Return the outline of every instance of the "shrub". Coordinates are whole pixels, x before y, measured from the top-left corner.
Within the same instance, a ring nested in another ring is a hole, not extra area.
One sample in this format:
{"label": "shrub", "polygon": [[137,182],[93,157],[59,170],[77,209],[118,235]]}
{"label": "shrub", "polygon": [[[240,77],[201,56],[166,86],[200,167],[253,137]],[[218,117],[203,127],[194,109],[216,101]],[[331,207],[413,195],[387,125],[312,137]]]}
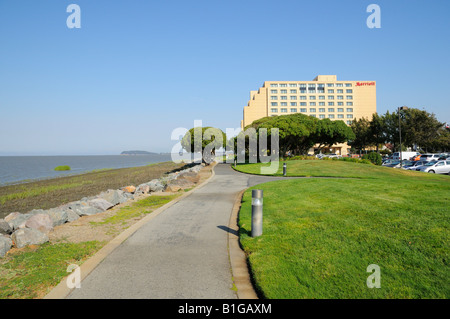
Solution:
{"label": "shrub", "polygon": [[56,171],[66,171],[71,170],[70,166],[65,165],[63,166],[58,166],[53,169]]}
{"label": "shrub", "polygon": [[371,152],[371,153],[363,155],[362,159],[368,160],[374,164],[377,165],[382,165],[382,158],[380,154],[376,152]]}

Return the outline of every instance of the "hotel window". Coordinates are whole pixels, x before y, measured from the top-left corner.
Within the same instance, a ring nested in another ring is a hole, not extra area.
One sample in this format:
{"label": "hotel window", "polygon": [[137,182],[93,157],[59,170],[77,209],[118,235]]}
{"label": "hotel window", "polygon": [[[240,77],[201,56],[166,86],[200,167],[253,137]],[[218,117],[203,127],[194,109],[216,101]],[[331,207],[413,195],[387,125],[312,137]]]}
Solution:
{"label": "hotel window", "polygon": [[344,112],[344,109],[343,108],[339,108],[338,107],[337,112]]}
{"label": "hotel window", "polygon": [[319,84],[317,86],[320,88],[322,88],[326,85],[322,84]]}
{"label": "hotel window", "polygon": [[271,90],[271,94],[276,94],[279,92],[276,90]]}
{"label": "hotel window", "polygon": [[346,83],[345,86],[348,87],[352,87],[352,84],[350,83]]}
{"label": "hotel window", "polygon": [[314,84],[309,83],[311,84],[308,84],[308,88],[315,88],[316,86],[316,84],[312,83]]}
{"label": "hotel window", "polygon": [[300,102],[299,105],[301,106],[305,106],[308,104],[305,102]]}
{"label": "hotel window", "polygon": [[287,96],[280,96],[280,99],[283,100],[287,100]]}
{"label": "hotel window", "polygon": [[297,102],[290,102],[290,106],[297,106]]}
{"label": "hotel window", "polygon": [[310,110],[310,113],[315,113],[316,112],[316,108],[310,108],[309,112]]}
{"label": "hotel window", "polygon": [[352,100],[354,98],[351,96],[346,96],[347,101],[348,100]]}
{"label": "hotel window", "polygon": [[334,98],[334,96],[328,96],[329,101],[330,100],[333,100]]}
{"label": "hotel window", "polygon": [[343,84],[341,83],[336,83],[336,87],[343,87]]}
{"label": "hotel window", "polygon": [[280,102],[280,106],[287,106],[287,102]]}
{"label": "hotel window", "polygon": [[325,115],[324,114],[320,114],[319,117],[320,119],[324,119],[325,117]]}
{"label": "hotel window", "polygon": [[349,106],[353,106],[353,102],[346,102],[346,105]]}
{"label": "hotel window", "polygon": [[327,87],[334,87],[334,84],[332,83],[327,83]]}
{"label": "hotel window", "polygon": [[334,102],[328,102],[328,106],[334,106]]}
{"label": "hotel window", "polygon": [[287,90],[286,89],[282,89],[281,91],[280,89],[280,94],[287,94]]}
{"label": "hotel window", "polygon": [[297,100],[297,96],[290,96],[290,100]]}
{"label": "hotel window", "polygon": [[335,112],[335,109],[333,108],[328,108],[328,112],[330,113]]}
{"label": "hotel window", "polygon": [[352,117],[353,119],[353,115],[351,114],[347,114],[347,116],[346,117],[351,119]]}
{"label": "hotel window", "polygon": [[340,94],[344,93],[343,92],[343,89],[337,89],[337,93]]}
{"label": "hotel window", "polygon": [[270,84],[270,87],[278,87],[278,84]]}
{"label": "hotel window", "polygon": [[352,123],[351,119],[350,121],[349,119],[347,122],[347,125],[351,125]]}
{"label": "hotel window", "polygon": [[317,98],[314,96],[310,96],[310,100],[315,100]]}
{"label": "hotel window", "polygon": [[316,103],[314,102],[310,102],[310,106],[316,106]]}
{"label": "hotel window", "polygon": [[271,112],[273,113],[277,113],[278,111],[278,109],[276,108],[271,108]]}
{"label": "hotel window", "polygon": [[325,96],[321,96],[323,95],[319,96],[319,100],[325,100]]}
{"label": "hotel window", "polygon": [[353,108],[347,108],[346,111],[349,112],[353,112]]}
{"label": "hotel window", "polygon": [[315,92],[317,91],[313,88],[308,88],[308,93],[313,94],[317,93]]}
{"label": "hotel window", "polygon": [[352,94],[353,93],[352,89],[347,89],[346,92],[348,94]]}
{"label": "hotel window", "polygon": [[342,102],[337,102],[338,107],[339,106],[343,106],[345,104]]}
{"label": "hotel window", "polygon": [[325,102],[319,102],[319,106],[325,106]]}
{"label": "hotel window", "polygon": [[306,94],[306,88],[300,88],[300,93],[302,94]]}
{"label": "hotel window", "polygon": [[291,108],[290,111],[292,113],[296,113],[297,111],[297,109],[295,108]]}
{"label": "hotel window", "polygon": [[327,93],[328,92],[330,94],[334,94],[334,89],[328,89]]}
{"label": "hotel window", "polygon": [[299,87],[302,88],[306,88],[306,84],[299,84]]}
{"label": "hotel window", "polygon": [[305,96],[300,96],[300,100],[305,100],[308,98]]}
{"label": "hotel window", "polygon": [[344,99],[343,96],[339,96],[341,95],[337,96],[338,101],[339,100],[343,100]]}
{"label": "hotel window", "polygon": [[301,107],[300,112],[305,113],[307,112],[307,109],[306,108],[302,108]]}
{"label": "hotel window", "polygon": [[276,100],[279,98],[276,96],[271,96],[271,100]]}
{"label": "hotel window", "polygon": [[292,83],[288,85],[291,87],[297,87],[297,84],[296,83]]}
{"label": "hotel window", "polygon": [[280,87],[287,87],[287,84],[280,84]]}
{"label": "hotel window", "polygon": [[281,108],[281,113],[287,113],[287,108]]}
{"label": "hotel window", "polygon": [[334,114],[330,114],[329,113],[328,118],[333,119],[335,118]]}
{"label": "hotel window", "polygon": [[271,102],[271,106],[278,106],[278,102]]}
{"label": "hotel window", "polygon": [[325,112],[325,108],[319,108],[319,112]]}
{"label": "hotel window", "polygon": [[309,116],[316,118],[316,115],[314,114],[312,114],[310,115]]}
{"label": "hotel window", "polygon": [[292,94],[297,94],[297,90],[295,89],[291,89],[290,92]]}
{"label": "hotel window", "polygon": [[344,118],[344,115],[343,114],[339,114],[338,113],[337,118],[342,119]]}

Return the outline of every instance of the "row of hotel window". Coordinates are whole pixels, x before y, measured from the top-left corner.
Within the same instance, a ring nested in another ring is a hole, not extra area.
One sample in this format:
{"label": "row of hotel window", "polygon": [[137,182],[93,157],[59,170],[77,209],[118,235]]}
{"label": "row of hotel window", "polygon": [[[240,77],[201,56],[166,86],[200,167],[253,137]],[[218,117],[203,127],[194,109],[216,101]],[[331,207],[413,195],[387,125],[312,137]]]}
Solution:
{"label": "row of hotel window", "polygon": [[[271,86],[269,87],[295,87],[304,88],[308,87],[308,89],[316,88],[324,88],[326,84],[320,83],[318,84],[314,83],[304,84],[306,83],[301,83],[297,85],[297,83],[292,83],[288,84],[284,83],[277,84],[279,83],[273,83],[269,85]],[[344,83],[327,83],[326,86],[329,87],[344,87]],[[352,83],[345,83],[345,87],[352,87]]]}
{"label": "row of hotel window", "polygon": [[[288,108],[281,108],[280,111],[282,113],[287,113]],[[334,113],[336,109],[332,108],[328,108],[328,113]],[[278,112],[278,108],[271,108],[271,112],[273,113],[277,113]],[[292,113],[296,113],[297,112],[297,108],[290,108],[290,112]],[[308,109],[304,108],[299,109],[301,113],[306,113]],[[338,107],[337,112],[341,113],[345,112],[343,108],[339,108]],[[316,109],[314,108],[310,108],[309,111],[311,113],[316,113]],[[319,108],[319,113],[325,113],[325,108]],[[346,111],[349,112],[353,112],[353,108],[347,108]],[[347,114],[346,117],[349,118],[353,118],[353,114]],[[344,114],[338,114],[338,118],[344,118]],[[329,114],[329,116],[333,116],[332,118],[334,118],[334,114]]]}
{"label": "row of hotel window", "polygon": [[[270,92],[272,94],[278,94],[278,90],[280,94],[287,94],[288,89],[283,89],[279,90],[275,89],[271,89]],[[334,94],[336,90],[337,95],[338,94],[342,93],[343,95],[344,91],[343,89],[335,89],[337,90],[332,89],[328,89],[327,92],[329,94]],[[291,94],[297,94],[297,89],[290,89],[289,92]],[[347,94],[352,94],[354,90],[350,89],[346,89],[345,91],[346,91]],[[306,91],[302,90],[300,90],[300,93],[306,93]],[[310,90],[307,92],[312,93],[314,93]],[[321,93],[325,93],[323,92],[318,92]]]}
{"label": "row of hotel window", "polygon": [[[345,96],[339,95],[335,97],[337,98],[335,99],[342,100],[343,100]],[[288,97],[286,96],[280,96],[280,100],[288,100]],[[307,100],[307,97],[305,96],[299,96],[299,100]],[[270,96],[270,99],[273,100],[278,100],[278,96]],[[297,96],[290,96],[290,100],[297,100]],[[316,100],[316,96],[309,96],[309,100]],[[346,96],[346,99],[349,100],[353,100],[353,96],[349,95],[351,96]],[[325,100],[325,96],[318,96],[318,99],[321,100]],[[328,96],[327,99],[330,100],[334,100],[334,96]]]}
{"label": "row of hotel window", "polygon": [[[299,102],[299,106],[307,106],[307,102]],[[271,102],[271,106],[278,106],[278,102]],[[280,102],[280,106],[287,106],[287,102]],[[290,102],[290,106],[297,106],[297,102]],[[309,106],[316,106],[316,102],[309,102]],[[318,102],[318,106],[325,106],[325,102]],[[353,106],[353,102],[346,102],[346,106]],[[344,103],[342,102],[337,102],[337,106],[344,106]],[[335,105],[334,102],[328,102],[328,106],[333,106]]]}

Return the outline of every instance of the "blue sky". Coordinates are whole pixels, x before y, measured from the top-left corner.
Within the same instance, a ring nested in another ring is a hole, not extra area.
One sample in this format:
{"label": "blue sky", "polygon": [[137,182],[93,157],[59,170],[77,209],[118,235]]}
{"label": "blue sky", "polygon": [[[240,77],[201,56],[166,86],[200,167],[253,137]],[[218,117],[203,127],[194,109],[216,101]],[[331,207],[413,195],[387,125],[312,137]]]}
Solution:
{"label": "blue sky", "polygon": [[[387,1],[341,0],[319,1],[238,1],[198,0],[186,1],[20,0],[0,0],[0,155],[63,155],[118,154],[124,150],[136,149],[159,152],[169,152],[177,142],[171,140],[171,131],[178,127],[192,128],[195,120],[202,120],[204,126],[214,126],[222,129],[239,127],[243,108],[248,102],[250,90],[257,90],[265,80],[312,80],[317,74],[336,74],[340,80],[377,80],[377,109],[380,114],[406,104],[435,114],[441,122],[450,122],[449,90],[450,86],[450,1],[391,0]],[[68,29],[66,7],[73,2],[81,7],[81,29]],[[381,29],[368,29],[366,7],[373,2],[381,7]]]}

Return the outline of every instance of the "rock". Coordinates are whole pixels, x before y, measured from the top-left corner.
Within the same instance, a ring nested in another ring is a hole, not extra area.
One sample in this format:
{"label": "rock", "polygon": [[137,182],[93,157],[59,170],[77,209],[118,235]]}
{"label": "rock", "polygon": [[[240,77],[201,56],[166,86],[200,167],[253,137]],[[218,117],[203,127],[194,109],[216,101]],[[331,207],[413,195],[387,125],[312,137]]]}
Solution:
{"label": "rock", "polygon": [[67,222],[71,222],[76,220],[80,218],[80,215],[79,215],[74,211],[70,209],[66,209],[68,210],[65,210],[67,214]]}
{"label": "rock", "polygon": [[4,218],[5,221],[9,223],[10,221],[20,215],[22,214],[18,212],[13,212],[9,214]]}
{"label": "rock", "polygon": [[42,209],[33,209],[33,210],[27,213],[27,214],[32,215],[43,214],[47,213]]}
{"label": "rock", "polygon": [[148,194],[150,191],[150,186],[146,184],[143,184],[139,185],[135,192],[135,194]]}
{"label": "rock", "polygon": [[146,184],[150,187],[150,191],[152,192],[156,192],[163,191],[165,187],[161,182],[160,180],[156,179],[155,179]]}
{"label": "rock", "polygon": [[167,185],[164,191],[167,192],[177,192],[182,189],[181,188],[181,187],[174,185],[168,184],[170,185]]}
{"label": "rock", "polygon": [[0,235],[8,235],[12,233],[13,231],[13,230],[9,224],[9,223],[2,219],[0,219]]}
{"label": "rock", "polygon": [[98,209],[102,211],[105,211],[110,208],[114,206],[113,204],[106,200],[102,198],[98,198],[90,200],[86,203],[90,206]]}
{"label": "rock", "polygon": [[12,241],[10,238],[2,236],[0,236],[0,258],[3,258],[10,249],[11,249],[12,245]]}
{"label": "rock", "polygon": [[102,210],[91,206],[89,206],[87,202],[79,201],[75,202],[74,202],[67,205],[69,209],[69,211],[71,211],[81,217],[82,216],[88,216],[96,214],[102,212]]}
{"label": "rock", "polygon": [[22,248],[29,245],[39,245],[49,241],[49,239],[47,235],[35,229],[29,228],[24,228],[16,231],[11,235],[11,238],[15,244],[16,248]]}
{"label": "rock", "polygon": [[38,230],[43,233],[47,233],[51,231],[53,228],[53,221],[51,217],[47,214],[37,214],[32,216],[26,221],[25,225],[26,227]]}
{"label": "rock", "polygon": [[8,218],[8,223],[13,230],[16,230],[20,228],[24,228],[25,226],[25,221],[33,215],[28,214],[14,213],[12,214],[16,214],[11,218],[9,218],[9,217],[11,214],[5,217],[5,221]]}
{"label": "rock", "polygon": [[122,191],[128,193],[135,193],[136,189],[136,187],[134,186],[128,186],[121,188]]}
{"label": "rock", "polygon": [[125,193],[121,190],[108,190],[108,191],[100,193],[97,198],[101,198],[112,204],[114,206],[121,203],[125,202],[128,199],[124,196],[122,195]]}
{"label": "rock", "polygon": [[45,214],[49,215],[51,218],[53,222],[53,227],[58,226],[63,224],[67,222],[68,220],[68,215],[66,211],[64,209],[60,208],[53,208],[46,211],[45,210]]}

